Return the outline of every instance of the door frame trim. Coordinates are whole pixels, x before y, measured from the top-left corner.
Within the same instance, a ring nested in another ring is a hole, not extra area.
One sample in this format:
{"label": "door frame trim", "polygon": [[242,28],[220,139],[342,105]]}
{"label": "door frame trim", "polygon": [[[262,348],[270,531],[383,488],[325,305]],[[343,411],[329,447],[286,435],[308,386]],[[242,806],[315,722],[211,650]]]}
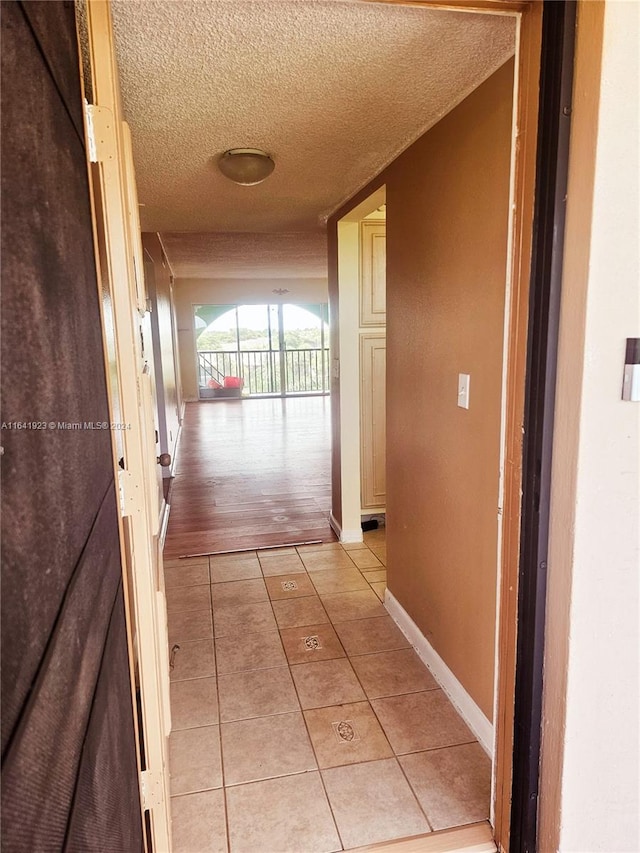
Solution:
{"label": "door frame trim", "polygon": [[151,394],[149,369],[140,369],[143,361],[140,318],[146,308],[137,204],[127,128],[123,123],[109,0],[86,0],[86,29],[83,35],[90,68],[93,104],[85,108],[85,128],[90,182],[96,189],[91,196],[94,236],[102,232],[102,240],[95,243],[99,288],[107,277],[112,305],[117,376],[114,380],[119,392],[118,420],[122,421],[123,469],[119,466],[114,447],[114,471],[120,494],[119,519],[123,567],[128,593],[125,599],[134,680],[132,702],[137,720],[136,681],[139,685],[142,728],[136,728],[140,782],[140,789],[145,849],[171,850],[170,795],[168,773],[168,737],[171,726],[169,699],[169,674],[166,614],[158,538],[157,488],[153,413],[150,409]]}
{"label": "door frame trim", "polygon": [[[539,85],[542,3],[538,0],[447,0],[360,0],[364,2],[378,2],[489,14],[516,14],[520,22],[517,59],[517,131],[515,157],[515,191],[512,218],[512,251],[510,259],[509,330],[507,353],[506,393],[507,407],[504,440],[504,491],[498,613],[498,680],[496,692],[496,754],[494,802],[495,837],[503,851],[509,848],[512,778],[513,730],[513,705],[515,693],[516,658],[517,598],[520,544],[521,492],[523,481],[522,431],[525,423],[524,415],[529,293],[533,240]],[[335,222],[384,182],[383,174],[332,215],[330,221]],[[109,19],[109,0],[88,0],[88,5],[102,19]],[[118,105],[117,78],[112,68],[113,105]],[[144,484],[145,472],[144,451],[141,451],[141,477]],[[108,49],[113,50],[112,38]]]}
{"label": "door frame trim", "polygon": [[518,606],[518,632],[515,692],[511,837],[515,850],[536,851],[540,767],[546,589],[550,517],[552,452],[567,189],[576,27],[576,0],[544,4],[540,99],[534,248],[531,276],[525,414],[525,434]]}

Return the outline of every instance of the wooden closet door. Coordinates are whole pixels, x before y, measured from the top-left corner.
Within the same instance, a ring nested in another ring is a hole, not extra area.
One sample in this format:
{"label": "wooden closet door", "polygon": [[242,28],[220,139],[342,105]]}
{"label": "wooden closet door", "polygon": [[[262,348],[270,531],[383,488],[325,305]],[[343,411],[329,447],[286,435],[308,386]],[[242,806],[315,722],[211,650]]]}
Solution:
{"label": "wooden closet door", "polygon": [[361,221],[360,258],[361,279],[360,284],[360,326],[384,326],[386,322],[386,222],[377,220]]}
{"label": "wooden closet door", "polygon": [[360,341],[361,384],[361,500],[363,509],[384,508],[386,500],[386,333],[361,334]]}

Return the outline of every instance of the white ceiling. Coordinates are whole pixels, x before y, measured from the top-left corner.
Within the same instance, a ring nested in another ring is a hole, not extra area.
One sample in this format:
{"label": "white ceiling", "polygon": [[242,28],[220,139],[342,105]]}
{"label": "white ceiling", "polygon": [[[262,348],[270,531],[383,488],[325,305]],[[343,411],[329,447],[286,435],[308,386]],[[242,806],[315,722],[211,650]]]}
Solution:
{"label": "white ceiling", "polygon": [[[506,17],[340,0],[116,0],[112,4],[125,114],[132,130],[143,229],[164,232],[200,232],[190,238],[190,246],[216,255],[220,246],[207,232],[321,232],[326,217],[497,68],[514,52],[514,19]],[[228,148],[243,146],[264,148],[276,159],[275,173],[261,185],[241,188],[224,178],[215,167],[215,158]],[[175,262],[172,252],[180,240],[167,234],[169,258]]]}

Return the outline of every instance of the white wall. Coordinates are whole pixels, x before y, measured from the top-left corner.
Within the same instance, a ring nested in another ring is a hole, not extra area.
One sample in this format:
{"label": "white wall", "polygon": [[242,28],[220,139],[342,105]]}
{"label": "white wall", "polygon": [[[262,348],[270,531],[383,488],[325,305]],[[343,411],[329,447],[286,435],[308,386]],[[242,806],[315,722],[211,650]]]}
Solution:
{"label": "white wall", "polygon": [[359,221],[340,221],[337,226],[338,234],[339,315],[340,319],[339,337],[340,403],[341,423],[340,421],[342,523],[338,532],[342,542],[362,542],[360,485],[361,481],[360,460],[360,389],[359,342]]}
{"label": "white wall", "polygon": [[[577,73],[569,186],[554,456],[542,767],[540,849],[580,853],[640,851],[639,808],[639,753],[640,445],[640,404],[620,400],[626,337],[640,337],[639,69],[638,58],[640,3],[617,0],[605,4],[601,77],[591,79],[598,62],[602,6],[588,1],[579,3]],[[590,221],[584,210],[593,174],[593,213]]]}
{"label": "white wall", "polygon": [[[327,278],[278,279],[266,278],[244,279],[198,279],[177,279],[174,288],[183,397],[185,401],[198,400],[198,394],[193,309],[194,304],[276,304],[280,302],[317,304],[328,302]],[[272,291],[285,288],[289,293],[280,296]]]}

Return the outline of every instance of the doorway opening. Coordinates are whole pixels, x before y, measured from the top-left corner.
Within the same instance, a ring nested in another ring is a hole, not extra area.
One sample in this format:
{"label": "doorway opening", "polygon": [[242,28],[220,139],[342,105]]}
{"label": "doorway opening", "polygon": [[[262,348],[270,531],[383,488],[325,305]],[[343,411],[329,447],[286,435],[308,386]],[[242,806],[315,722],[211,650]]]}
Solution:
{"label": "doorway opening", "polygon": [[[176,235],[176,231],[179,230],[183,233],[189,230],[189,228],[181,228],[179,225],[174,227],[173,237],[171,233],[167,233],[167,244],[169,247],[169,255],[174,258],[177,264],[181,263],[180,258],[180,252],[183,251],[182,259],[184,260],[184,253],[185,245],[179,246],[179,239]],[[332,364],[332,381],[341,379],[341,372],[345,366],[344,360],[344,353],[341,351],[339,351],[339,360],[338,365]],[[221,208],[232,212],[234,216],[239,216],[244,214],[239,205],[231,204],[226,204],[228,205],[221,204]],[[237,223],[226,221],[221,217],[219,227],[221,231],[226,228],[230,231],[236,230],[237,232],[238,228]],[[514,240],[514,244],[518,245],[518,250],[521,254],[523,258],[527,256],[526,245],[526,233],[525,235],[524,244],[525,244],[523,249],[522,245],[522,241]],[[529,183],[528,185],[525,179],[529,177],[529,173],[524,168],[522,173],[525,175],[524,179],[519,172],[519,181],[524,184],[525,189],[529,188]],[[167,232],[171,232],[171,226],[161,225],[156,226],[147,226],[153,228],[157,227],[161,230],[165,228]],[[242,223],[244,227],[248,228],[250,227],[250,223],[255,223],[255,216],[253,219],[249,218],[247,213],[247,218],[246,222],[248,223],[245,227],[244,222]],[[516,201],[520,203],[520,207],[524,206],[526,209],[526,200],[523,202],[521,197],[518,195]],[[196,234],[197,228],[192,226],[191,224],[190,228],[194,233],[193,238],[194,242],[196,239]],[[520,15],[520,8],[511,10],[511,7],[508,8],[515,14]],[[532,50],[533,57],[532,61],[535,66],[535,44]],[[237,352],[239,356],[242,352],[242,349],[238,343]],[[179,206],[178,204],[172,204],[172,209],[178,210]],[[184,333],[186,329],[182,328],[178,328],[179,333]],[[179,181],[175,180],[172,185],[174,186],[178,186]],[[190,204],[189,210],[196,208],[194,204]],[[178,289],[182,288],[182,282],[178,281]],[[296,589],[295,585],[294,587],[288,587],[286,591],[291,591],[291,589]],[[462,90],[459,94],[461,98],[465,96]],[[265,78],[265,79],[269,79],[269,76],[262,74],[261,76]],[[502,5],[501,10],[505,10],[505,5]],[[440,115],[440,118],[446,111],[445,109]],[[514,418],[517,418],[517,410],[514,415]],[[184,595],[183,598],[188,598],[190,595]],[[343,798],[337,797],[336,796],[336,801],[337,801]],[[125,4],[121,4],[121,8],[125,8]],[[207,197],[211,197],[211,193],[207,193]],[[282,385],[279,393],[283,393]],[[525,229],[526,227],[526,214],[524,218],[525,220]],[[517,479],[517,474],[514,478],[514,483]],[[128,28],[125,27],[123,31],[121,28],[121,33]],[[182,275],[178,274],[178,279],[180,279]],[[189,333],[191,334],[192,329],[188,329]],[[364,3],[361,8],[366,8]],[[441,14],[449,14],[447,11]],[[185,796],[191,796],[191,794],[185,794]],[[228,580],[229,584],[234,581]],[[190,622],[190,620],[188,619],[184,621]],[[173,245],[170,244],[173,239]],[[145,147],[142,145],[141,150]],[[331,594],[339,594],[337,593],[328,593]],[[450,104],[448,108],[451,108],[451,104]],[[205,570],[205,578],[207,574]],[[176,598],[180,598],[179,594]],[[339,774],[334,774],[332,775],[336,776]],[[338,4],[335,4],[337,9]],[[235,372],[240,372],[239,369]],[[343,195],[342,198],[347,197]],[[224,369],[222,372],[224,376]],[[181,794],[176,796],[183,796]],[[234,377],[237,378],[243,378],[241,377]],[[208,386],[208,380],[207,381],[207,388]],[[514,205],[515,208],[518,205]],[[527,212],[525,208],[525,214]],[[193,300],[194,303],[197,300]],[[285,392],[286,390],[286,384],[285,386]],[[466,92],[468,93],[471,89]],[[252,783],[246,783],[249,784],[254,784]],[[183,140],[185,138],[183,135]],[[356,186],[358,184],[353,184]],[[271,227],[276,227],[272,225]],[[205,276],[200,276],[203,278]],[[535,38],[533,41],[535,42]],[[287,204],[289,203],[287,200]],[[517,405],[515,408],[517,409]],[[412,71],[413,74],[413,68]]]}
{"label": "doorway opening", "polygon": [[362,540],[362,523],[375,516],[377,521],[384,519],[386,510],[386,191],[382,185],[344,215],[337,224],[338,284],[337,301],[341,327],[335,332],[334,347],[339,354],[339,387],[333,390],[339,397],[340,424],[341,504],[339,508],[334,507],[331,524],[342,542],[357,542]]}

